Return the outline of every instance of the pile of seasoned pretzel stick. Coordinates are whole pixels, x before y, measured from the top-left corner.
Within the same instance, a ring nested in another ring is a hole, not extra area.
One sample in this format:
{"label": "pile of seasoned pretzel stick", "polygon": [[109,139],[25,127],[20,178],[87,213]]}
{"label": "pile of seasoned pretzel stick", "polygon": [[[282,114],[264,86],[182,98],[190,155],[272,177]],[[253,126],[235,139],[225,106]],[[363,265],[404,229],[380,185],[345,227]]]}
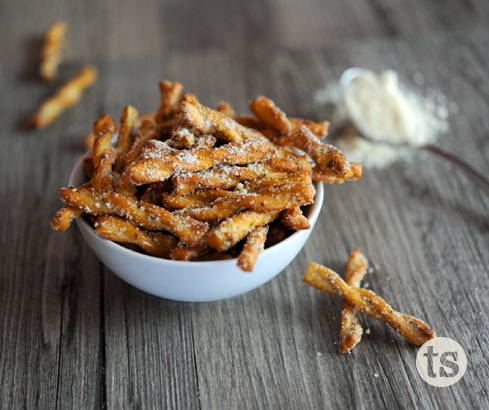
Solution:
{"label": "pile of seasoned pretzel stick", "polygon": [[[314,181],[337,183],[361,178],[362,169],[359,164],[349,163],[338,149],[321,141],[327,134],[329,123],[290,118],[268,98],[260,97],[249,103],[254,115],[238,116],[229,103],[221,103],[215,110],[202,105],[194,94],[181,95],[183,88],[181,83],[164,81],[160,83],[161,105],[155,114],[140,116],[135,108],[128,106],[124,109],[118,125],[110,115],[103,115],[95,121],[92,134],[86,140],[92,151],[83,160],[88,182],[79,187],[61,188],[60,195],[67,205],[57,212],[51,223],[55,230],[66,230],[75,217],[85,215],[100,236],[117,242],[134,245],[150,255],[177,260],[193,261],[237,258],[238,267],[251,272],[263,248],[278,243],[294,230],[310,229],[309,221],[302,211],[315,199]],[[307,155],[298,154],[295,147]]]}

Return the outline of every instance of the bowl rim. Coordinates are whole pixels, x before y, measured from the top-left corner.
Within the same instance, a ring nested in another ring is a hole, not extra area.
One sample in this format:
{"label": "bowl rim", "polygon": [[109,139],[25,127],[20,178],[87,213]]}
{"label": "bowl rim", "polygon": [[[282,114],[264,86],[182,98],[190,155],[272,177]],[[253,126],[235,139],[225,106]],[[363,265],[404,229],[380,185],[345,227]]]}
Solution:
{"label": "bowl rim", "polygon": [[[198,264],[202,265],[217,264],[223,265],[228,264],[236,264],[237,257],[229,259],[204,261],[182,261],[167,259],[145,254],[126,248],[118,243],[104,238],[97,234],[94,228],[82,218],[76,218],[76,222],[79,229],[85,229],[91,235],[103,241],[108,246],[114,250],[144,260],[163,263],[182,267],[183,266],[189,264],[192,266]],[[316,190],[314,201],[310,206],[309,213],[306,219],[317,221],[324,201],[324,190],[323,183],[319,181],[315,181],[314,186]],[[306,233],[310,233],[314,227],[314,222],[308,230],[299,230],[294,232],[289,236],[280,242],[265,249],[260,257],[264,258],[268,254],[278,250],[295,239],[300,235]],[[76,174],[82,170],[82,161],[87,155],[86,153],[76,162],[70,174],[68,182],[69,186],[78,186],[74,182]]]}

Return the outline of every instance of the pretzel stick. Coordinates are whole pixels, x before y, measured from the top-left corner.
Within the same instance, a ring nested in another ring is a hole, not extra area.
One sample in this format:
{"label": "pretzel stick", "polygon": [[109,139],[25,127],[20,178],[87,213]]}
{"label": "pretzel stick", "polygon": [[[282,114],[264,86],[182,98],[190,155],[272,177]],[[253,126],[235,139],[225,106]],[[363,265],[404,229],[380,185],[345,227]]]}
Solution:
{"label": "pretzel stick", "polygon": [[192,208],[187,207],[174,212],[177,214],[188,216],[200,221],[205,222],[213,223],[217,223],[243,210],[240,206],[233,202],[229,203],[226,203],[219,206],[211,205]]}
{"label": "pretzel stick", "polygon": [[[143,120],[137,132],[131,147],[125,156],[122,174],[117,183],[116,192],[135,198],[137,189],[131,180],[130,165],[141,156],[145,146],[157,135],[157,131],[156,124],[151,120]],[[162,143],[169,148],[166,144]]]}
{"label": "pretzel stick", "polygon": [[181,195],[173,193],[163,193],[162,197],[164,206],[170,209],[188,209],[205,207],[209,205],[218,198],[232,194],[232,191],[218,190],[204,190],[198,190],[186,195]]}
{"label": "pretzel stick", "polygon": [[247,117],[240,117],[239,121],[255,128],[262,130],[267,126],[285,135],[302,126],[306,126],[316,137],[323,138],[327,136],[329,125],[328,121],[319,122],[319,123],[298,118],[288,118],[286,114],[270,99],[262,96],[257,98],[250,103],[250,108],[258,118],[259,122],[257,123],[254,119]]}
{"label": "pretzel stick", "polygon": [[[343,353],[348,353],[360,342],[363,332],[362,327],[356,315],[356,308],[347,302],[344,302],[341,314],[340,341],[340,351]],[[367,272],[368,266],[368,261],[358,248],[353,250],[349,257],[345,271],[345,278],[348,285],[354,288],[358,288],[363,278]]]}
{"label": "pretzel stick", "polygon": [[170,138],[163,142],[172,148],[177,149],[187,149],[194,148],[192,149],[203,148],[213,148],[217,142],[217,138],[213,136],[208,134],[204,134],[197,136],[190,131],[186,128],[172,130],[172,134]]}
{"label": "pretzel stick", "polygon": [[175,214],[161,207],[112,192],[106,193],[99,193],[88,187],[82,187],[78,188],[61,188],[60,195],[67,205],[73,207],[83,210],[86,213],[96,215],[109,214],[124,217],[139,226],[151,230],[166,230],[178,237],[181,240],[192,245],[198,245],[206,234],[208,229],[207,224],[185,216]]}
{"label": "pretzel stick", "polygon": [[237,265],[244,271],[248,272],[252,271],[255,265],[259,255],[263,252],[265,243],[267,236],[268,231],[268,227],[267,225],[261,226],[255,229],[249,234],[237,261]]}
{"label": "pretzel stick", "polygon": [[288,134],[284,134],[274,140],[276,143],[282,145],[295,147],[309,154],[321,170],[331,170],[338,174],[349,178],[352,174],[351,166],[344,156],[342,152],[332,145],[323,143],[305,126],[303,125]]}
{"label": "pretzel stick", "polygon": [[57,75],[58,66],[61,60],[61,53],[67,26],[65,22],[57,22],[49,28],[45,36],[41,54],[42,54],[41,59],[40,72],[41,78],[47,81],[53,81]]}
{"label": "pretzel stick", "polygon": [[93,175],[91,179],[91,184],[94,189],[100,191],[107,191],[113,189],[113,180],[112,167],[114,162],[115,156],[114,151],[105,151],[100,159],[99,164],[95,170]]}
{"label": "pretzel stick", "polygon": [[34,128],[41,128],[51,123],[67,108],[77,103],[81,98],[83,90],[91,85],[96,81],[97,75],[96,69],[92,66],[86,66],[81,69],[77,75],[67,82],[51,97],[44,101],[34,115],[31,122]]}
{"label": "pretzel stick", "polygon": [[256,130],[261,132],[268,127],[267,126],[267,125],[263,123],[260,119],[253,115],[244,115],[240,116],[237,116],[235,119],[237,122],[246,127],[255,129]]}
{"label": "pretzel stick", "polygon": [[128,153],[133,143],[133,139],[132,132],[137,122],[138,118],[138,111],[133,107],[129,105],[124,108],[120,121],[119,136],[116,145],[117,156],[114,168],[116,172],[121,172],[124,166],[127,153]]}
{"label": "pretzel stick", "polygon": [[[139,157],[142,153],[144,148],[149,141],[157,137],[157,128],[155,123],[151,120],[143,120],[135,136],[134,141],[127,154],[124,163],[124,167],[128,167],[132,165]],[[163,146],[170,148],[164,143],[162,143]]]}
{"label": "pretzel stick", "polygon": [[[286,206],[296,203],[297,199],[292,199],[293,193],[284,193],[277,197],[263,196],[252,198],[244,198],[246,201],[237,201],[232,198],[217,201],[210,206],[204,206],[196,208],[187,208],[176,211],[176,214],[188,216],[203,222],[216,223],[246,209],[261,211],[266,211],[281,210]],[[297,226],[289,229],[296,229],[308,229]],[[281,201],[286,201],[286,203],[281,203]]]}
{"label": "pretzel stick", "polygon": [[[306,172],[298,172],[289,174],[282,178],[266,177],[261,179],[255,180],[250,181],[244,184],[243,189],[249,192],[264,193],[274,189],[281,190],[283,189],[283,185],[289,185],[308,184],[312,187],[311,181],[312,182],[310,173]],[[289,206],[285,207],[289,209]]]}
{"label": "pretzel stick", "polygon": [[199,188],[226,189],[235,187],[239,182],[259,178],[265,176],[267,173],[273,171],[268,169],[266,165],[265,164],[251,167],[227,166],[223,166],[193,173],[179,173],[172,178],[175,193],[180,194],[187,194]]}
{"label": "pretzel stick", "polygon": [[263,139],[262,135],[253,129],[243,126],[225,114],[203,106],[193,94],[186,94],[183,98],[176,114],[178,123],[182,127],[186,127],[198,135],[203,134],[210,134],[219,136],[224,140],[230,142],[241,142],[256,139]]}
{"label": "pretzel stick", "polygon": [[257,192],[243,193],[232,191],[224,191],[230,193],[216,200],[213,205],[217,208],[221,206],[225,206],[229,204],[234,204],[238,207],[263,211],[280,210],[311,204],[313,201],[315,193],[314,187],[310,184],[305,183],[303,184],[287,184],[268,188],[270,189],[258,190]]}
{"label": "pretzel stick", "polygon": [[183,89],[183,85],[178,82],[171,82],[166,80],[159,83],[160,93],[160,100],[161,98],[160,106],[157,113],[155,115],[155,120],[158,124],[169,118],[175,111],[177,102],[180,96]]}
{"label": "pretzel stick", "polygon": [[225,251],[235,245],[257,227],[267,224],[274,220],[278,215],[278,211],[262,212],[249,211],[245,212],[242,212],[225,220],[208,234],[208,242],[211,247],[219,251]]}
{"label": "pretzel stick", "polygon": [[305,230],[310,228],[310,224],[307,218],[303,215],[302,211],[299,206],[293,208],[287,209],[281,214],[280,220],[282,224],[286,227],[290,229],[297,230]]}
{"label": "pretzel stick", "polygon": [[59,209],[51,220],[50,225],[52,229],[60,231],[64,231],[68,229],[71,225],[71,224],[74,219],[82,214],[82,211],[79,209],[71,207],[64,207]]}
{"label": "pretzel stick", "polygon": [[293,128],[285,113],[269,98],[261,96],[257,98],[250,103],[250,109],[264,124],[276,130],[281,134],[289,134]]}
{"label": "pretzel stick", "polygon": [[229,143],[217,148],[208,148],[204,147],[188,150],[178,151],[175,153],[164,157],[146,158],[137,162],[130,167],[131,179],[135,184],[139,185],[154,182],[162,181],[170,177],[177,172],[191,172],[198,171],[210,168],[221,163],[228,164],[242,165],[251,163],[264,158],[267,154],[271,154],[274,150],[273,146],[265,142],[252,141],[243,143]]}
{"label": "pretzel stick", "polygon": [[236,119],[237,116],[236,112],[230,103],[225,101],[221,101],[216,108],[216,112],[217,111],[231,118]]}
{"label": "pretzel stick", "polygon": [[195,134],[188,129],[179,127],[173,130],[170,140],[168,141],[171,146],[176,148],[183,149],[188,149],[192,147],[196,142],[196,138]]}
{"label": "pretzel stick", "polygon": [[[286,185],[279,187],[282,189],[273,189],[260,193],[242,193],[231,191],[220,190],[210,191],[197,191],[186,197],[173,194],[164,194],[164,203],[167,208],[180,209],[176,214],[189,216],[197,220],[205,222],[218,222],[242,210],[247,209],[259,211],[280,211],[286,208],[292,208],[309,204],[313,201],[314,194],[314,190],[312,186],[308,184],[298,184],[294,185]],[[309,229],[304,227],[304,221],[296,221],[295,228],[290,229]],[[201,192],[208,195],[198,196],[194,194]],[[305,222],[309,225],[306,217]],[[209,200],[213,203],[209,205]]]}
{"label": "pretzel stick", "polygon": [[329,169],[324,170],[316,166],[312,169],[312,181],[318,181],[328,183],[342,183],[348,181],[357,180],[361,178],[363,172],[363,168],[361,164],[353,162],[350,162],[351,169],[352,173],[346,176],[337,174],[333,171]]}
{"label": "pretzel stick", "polygon": [[115,132],[116,128],[115,122],[111,116],[107,114],[98,117],[94,123],[93,128],[94,141],[92,151],[92,159],[95,170],[98,166],[102,156],[106,151],[113,150],[112,143],[112,137]]}
{"label": "pretzel stick", "polygon": [[382,320],[388,324],[412,343],[420,345],[433,338],[436,337],[435,331],[427,324],[423,321],[407,314],[397,312],[381,298],[372,292],[368,290],[360,288],[354,288],[346,284],[339,276],[339,275],[330,269],[314,262],[311,262],[304,276],[304,281],[314,287],[325,292],[339,296],[360,311],[375,318]]}
{"label": "pretzel stick", "polygon": [[137,227],[130,222],[122,218],[115,216],[101,216],[96,219],[94,226],[97,233],[104,238],[117,242],[135,244],[151,255],[164,258],[168,258],[170,252],[177,242],[176,238],[157,232],[147,232]]}
{"label": "pretzel stick", "polygon": [[293,129],[299,128],[301,126],[305,126],[317,137],[321,139],[325,138],[328,134],[329,128],[329,122],[325,121],[319,122],[315,122],[299,118],[289,118],[289,121],[292,125]]}
{"label": "pretzel stick", "polygon": [[[199,188],[228,189],[233,188],[241,182],[248,180],[254,180],[265,177],[273,178],[276,183],[281,179],[287,176],[286,172],[298,172],[304,164],[300,161],[290,159],[278,158],[271,158],[270,160],[260,163],[255,163],[245,166],[220,166],[198,172],[180,173],[172,177],[175,193],[182,194],[187,194]],[[309,166],[309,161],[306,166]]]}
{"label": "pretzel stick", "polygon": [[112,168],[115,158],[115,152],[112,145],[112,137],[116,129],[114,121],[110,115],[105,114],[96,120],[93,127],[93,134],[95,137],[92,152],[93,169],[94,169],[91,179],[91,184],[93,188],[100,191],[109,190],[113,188]]}

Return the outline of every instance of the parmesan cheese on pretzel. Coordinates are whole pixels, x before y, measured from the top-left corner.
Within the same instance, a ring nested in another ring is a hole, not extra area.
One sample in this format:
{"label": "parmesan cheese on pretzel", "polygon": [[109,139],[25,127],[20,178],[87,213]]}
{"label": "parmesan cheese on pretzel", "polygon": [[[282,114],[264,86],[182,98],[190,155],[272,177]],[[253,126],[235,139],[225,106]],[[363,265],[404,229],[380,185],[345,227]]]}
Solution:
{"label": "parmesan cheese on pretzel", "polygon": [[[360,342],[363,331],[362,327],[356,315],[356,308],[345,301],[341,313],[340,340],[340,351],[343,353],[348,353]],[[346,282],[349,286],[359,288],[363,278],[367,272],[368,266],[368,261],[358,248],[353,250],[349,257],[345,270],[345,278]]]}
{"label": "parmesan cheese on pretzel", "polygon": [[225,220],[218,226],[211,231],[208,236],[208,242],[211,247],[219,251],[225,251],[238,243],[242,239],[248,235],[251,231],[260,226],[270,223],[278,216],[279,212],[277,211],[264,212],[246,211],[238,214]]}
{"label": "parmesan cheese on pretzel", "polygon": [[209,148],[205,147],[188,150],[182,150],[167,156],[143,159],[137,162],[130,167],[131,178],[132,182],[138,185],[154,182],[162,181],[169,178],[174,174],[178,172],[193,172],[207,169],[220,164],[229,164],[242,165],[251,163],[264,158],[274,151],[274,147],[269,143],[255,140],[242,143],[229,143],[217,148]]}
{"label": "parmesan cheese on pretzel", "polygon": [[90,188],[61,188],[60,195],[67,204],[72,207],[78,208],[89,214],[98,215],[106,214],[124,217],[139,226],[151,230],[166,230],[178,237],[181,241],[194,245],[199,245],[208,229],[208,225],[188,217],[174,214],[163,208],[149,203],[135,200],[127,196],[113,192],[99,193]]}
{"label": "parmesan cheese on pretzel", "polygon": [[386,303],[383,299],[367,289],[357,288],[348,285],[340,278],[338,274],[326,267],[313,262],[311,262],[304,276],[304,281],[314,287],[325,292],[333,294],[341,297],[352,306],[364,313],[375,318],[382,320],[388,324],[412,343],[420,345],[433,338],[436,337],[435,331],[425,322],[410,315],[394,311],[392,307]]}
{"label": "parmesan cheese on pretzel", "polygon": [[122,218],[115,216],[101,216],[96,219],[95,226],[95,231],[104,238],[117,242],[137,245],[147,253],[151,255],[164,258],[168,258],[171,250],[176,246],[177,240],[171,236],[156,232],[147,232],[139,228],[130,222]]}
{"label": "parmesan cheese on pretzel", "polygon": [[244,271],[248,272],[252,271],[254,267],[259,255],[263,252],[265,243],[267,236],[268,230],[268,226],[264,225],[266,226],[261,226],[253,230],[247,237],[246,241],[240,254],[237,261],[237,265]]}
{"label": "parmesan cheese on pretzel", "polygon": [[160,91],[160,96],[161,100],[159,109],[155,115],[155,122],[160,123],[168,119],[174,112],[176,108],[177,102],[183,90],[183,85],[178,82],[171,82],[166,80],[159,83]]}
{"label": "parmesan cheese on pretzel", "polygon": [[229,142],[233,142],[237,143],[253,139],[263,139],[262,135],[255,130],[243,126],[225,114],[203,106],[194,95],[186,94],[177,112],[178,124],[183,127],[187,127],[194,132],[201,134],[211,134],[219,136]]}
{"label": "parmesan cheese on pretzel", "polygon": [[325,121],[319,123],[298,118],[288,118],[286,114],[271,100],[263,96],[257,98],[250,103],[250,108],[258,118],[259,122],[254,121],[253,117],[241,117],[241,121],[244,125],[249,124],[248,126],[256,127],[263,130],[264,126],[268,126],[282,134],[285,135],[302,126],[306,126],[317,138],[325,138],[327,135],[329,127],[329,123]]}
{"label": "parmesan cheese on pretzel", "polygon": [[82,211],[79,209],[71,207],[63,207],[56,212],[50,223],[51,228],[55,230],[61,231],[65,231],[70,227],[72,223],[75,218],[81,215]]}
{"label": "parmesan cheese on pretzel", "polygon": [[301,210],[299,206],[297,206],[292,208],[286,209],[281,215],[280,219],[283,225],[289,229],[298,230],[306,230],[310,228],[310,224],[308,220],[304,215]]}
{"label": "parmesan cheese on pretzel", "polygon": [[138,120],[138,111],[133,107],[129,105],[124,108],[120,121],[119,134],[116,145],[117,156],[115,164],[115,171],[120,173],[123,168],[126,160],[126,156],[130,149],[133,143],[133,136],[132,134]]}

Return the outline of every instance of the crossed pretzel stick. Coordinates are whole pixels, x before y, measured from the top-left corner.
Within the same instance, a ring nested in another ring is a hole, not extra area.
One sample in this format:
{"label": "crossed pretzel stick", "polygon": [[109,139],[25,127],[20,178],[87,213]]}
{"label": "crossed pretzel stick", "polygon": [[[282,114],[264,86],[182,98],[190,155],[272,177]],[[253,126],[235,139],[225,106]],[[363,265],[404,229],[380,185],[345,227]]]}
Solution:
{"label": "crossed pretzel stick", "polygon": [[341,352],[348,352],[360,341],[362,332],[361,326],[357,319],[355,309],[372,317],[382,320],[412,343],[420,345],[436,336],[435,331],[425,322],[410,315],[396,311],[383,299],[369,290],[357,287],[366,271],[366,260],[359,250],[355,250],[347,266],[347,283],[336,273],[332,270],[312,261],[304,275],[304,281],[310,285],[322,291],[342,297],[345,303],[342,313],[341,338]]}

